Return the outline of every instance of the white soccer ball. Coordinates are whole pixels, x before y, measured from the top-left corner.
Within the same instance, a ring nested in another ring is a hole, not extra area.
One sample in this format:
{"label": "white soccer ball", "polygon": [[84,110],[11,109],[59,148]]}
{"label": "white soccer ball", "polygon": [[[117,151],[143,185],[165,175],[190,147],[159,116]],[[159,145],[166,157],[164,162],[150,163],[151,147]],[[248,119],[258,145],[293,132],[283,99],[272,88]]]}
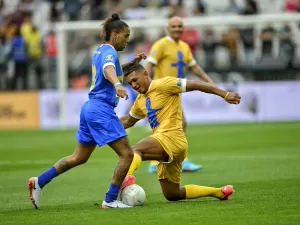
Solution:
{"label": "white soccer ball", "polygon": [[146,195],[145,192],[142,187],[136,184],[133,184],[128,186],[121,192],[120,197],[121,201],[126,204],[132,206],[139,206],[143,205],[146,199]]}

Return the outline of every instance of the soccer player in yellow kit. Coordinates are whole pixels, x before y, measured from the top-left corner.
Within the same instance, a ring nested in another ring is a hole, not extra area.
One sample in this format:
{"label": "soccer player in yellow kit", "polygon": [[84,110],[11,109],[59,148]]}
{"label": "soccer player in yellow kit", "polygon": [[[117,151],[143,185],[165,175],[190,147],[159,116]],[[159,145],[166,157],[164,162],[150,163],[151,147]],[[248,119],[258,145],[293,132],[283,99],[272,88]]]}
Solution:
{"label": "soccer player in yellow kit", "polygon": [[199,91],[215,94],[225,99],[225,101],[231,104],[240,104],[240,98],[239,94],[224,91],[210,84],[197,81],[192,81],[180,78],[166,77],[161,79],[153,80],[149,77],[147,72],[142,65],[137,65],[124,72],[125,79],[139,94],[129,114],[120,119],[125,129],[131,127],[139,120],[147,117],[153,132],[151,136],[143,139],[133,147],[134,157],[127,176],[122,184],[121,191],[127,186],[135,183],[135,178],[132,174],[140,166],[141,161],[150,160],[156,160],[160,162],[158,166],[158,176],[164,196],[168,201],[173,201],[198,198],[208,196],[217,198],[221,200],[227,200],[230,195],[234,193],[233,186],[229,185],[219,188],[208,187],[195,185],[188,185],[180,187],[182,164],[186,156],[188,143],[182,128],[182,114],[180,92]]}
{"label": "soccer player in yellow kit", "polygon": [[[169,36],[164,37],[154,43],[150,51],[150,54],[148,58],[147,70],[150,76],[155,79],[163,78],[169,76],[180,78],[185,78],[185,70],[188,68],[196,75],[206,82],[214,85],[214,83],[210,77],[206,74],[196,62],[190,49],[189,45],[180,39],[183,33],[184,29],[184,25],[182,19],[179,17],[173,17],[169,20],[168,29]],[[185,160],[182,167],[182,171],[187,172],[187,171],[192,172],[200,170],[203,166],[197,165],[186,159]],[[157,168],[158,162],[152,161],[148,169],[148,172],[153,173],[157,173]],[[183,114],[183,130],[185,131],[187,123]],[[155,66],[154,76],[152,76],[152,71]]]}

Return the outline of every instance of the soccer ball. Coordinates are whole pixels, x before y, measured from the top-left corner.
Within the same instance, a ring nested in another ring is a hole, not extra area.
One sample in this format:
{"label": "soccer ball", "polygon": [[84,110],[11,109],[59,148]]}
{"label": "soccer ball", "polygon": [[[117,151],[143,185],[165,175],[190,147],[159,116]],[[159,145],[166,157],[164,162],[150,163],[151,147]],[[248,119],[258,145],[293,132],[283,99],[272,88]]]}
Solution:
{"label": "soccer ball", "polygon": [[146,199],[146,195],[142,187],[136,184],[133,184],[128,186],[121,192],[120,197],[121,201],[130,206],[139,206],[143,205]]}

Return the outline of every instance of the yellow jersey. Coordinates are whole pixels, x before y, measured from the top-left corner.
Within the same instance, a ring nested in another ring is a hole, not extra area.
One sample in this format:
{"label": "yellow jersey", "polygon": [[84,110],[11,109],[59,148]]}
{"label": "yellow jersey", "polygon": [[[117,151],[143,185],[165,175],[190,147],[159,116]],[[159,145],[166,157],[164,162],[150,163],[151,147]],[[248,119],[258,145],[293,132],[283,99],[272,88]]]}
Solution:
{"label": "yellow jersey", "polygon": [[159,133],[174,130],[182,130],[182,111],[181,106],[180,93],[185,92],[186,90],[186,79],[183,79],[171,77],[165,77],[165,78],[154,80],[151,83],[148,90],[145,94],[139,94],[132,107],[130,113],[131,116],[137,119],[142,119],[147,117],[150,125],[154,133]]}
{"label": "yellow jersey", "polygon": [[196,64],[189,46],[186,42],[180,40],[177,44],[173,39],[168,36],[163,38],[162,38],[155,42],[152,47],[148,59],[149,62],[155,65],[154,79],[159,79],[164,77],[169,76],[180,78],[184,78],[185,71],[187,67],[190,67]]}
{"label": "yellow jersey", "polygon": [[28,54],[30,58],[41,58],[43,54],[42,43],[42,36],[40,32],[32,32],[27,36],[26,40],[28,48]]}

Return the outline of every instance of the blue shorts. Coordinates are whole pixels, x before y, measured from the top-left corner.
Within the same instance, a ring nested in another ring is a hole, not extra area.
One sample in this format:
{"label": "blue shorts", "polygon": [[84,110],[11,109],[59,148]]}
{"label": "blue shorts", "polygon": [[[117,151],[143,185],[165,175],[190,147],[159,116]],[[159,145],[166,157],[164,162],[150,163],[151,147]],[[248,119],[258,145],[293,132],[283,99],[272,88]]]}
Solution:
{"label": "blue shorts", "polygon": [[76,135],[77,140],[82,144],[87,146],[96,144],[100,147],[113,142],[123,137],[128,136],[121,122],[117,116],[112,106],[97,99],[92,99],[83,104],[81,109],[80,118],[80,126],[78,131]]}

